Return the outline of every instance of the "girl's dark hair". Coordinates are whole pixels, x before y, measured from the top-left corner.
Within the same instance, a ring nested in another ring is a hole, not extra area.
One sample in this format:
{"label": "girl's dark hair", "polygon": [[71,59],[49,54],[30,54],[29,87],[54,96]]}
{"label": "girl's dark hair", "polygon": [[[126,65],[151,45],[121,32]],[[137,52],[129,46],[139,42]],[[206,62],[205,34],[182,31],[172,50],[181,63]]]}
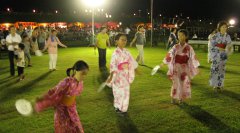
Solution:
{"label": "girl's dark hair", "polygon": [[228,26],[228,23],[225,21],[220,21],[217,26],[217,30],[220,31],[220,28],[224,25]]}
{"label": "girl's dark hair", "polygon": [[181,29],[177,32],[179,33],[183,33],[186,37],[186,42],[188,42],[189,34],[187,30],[185,29]]}
{"label": "girl's dark hair", "polygon": [[120,33],[115,36],[115,41],[119,40],[121,36],[123,36],[127,37],[127,35],[123,33]]}
{"label": "girl's dark hair", "polygon": [[20,43],[18,44],[20,45],[18,45],[21,50],[24,50],[25,46],[24,44]]}
{"label": "girl's dark hair", "polygon": [[145,26],[143,25],[138,25],[137,30],[138,31]]}
{"label": "girl's dark hair", "polygon": [[[87,69],[88,71],[89,67],[88,64],[82,60],[77,61],[75,64],[74,64],[72,68],[68,68],[66,71],[67,76],[75,76],[74,75],[76,71],[81,71]],[[73,71],[73,74],[71,75],[71,71]]]}

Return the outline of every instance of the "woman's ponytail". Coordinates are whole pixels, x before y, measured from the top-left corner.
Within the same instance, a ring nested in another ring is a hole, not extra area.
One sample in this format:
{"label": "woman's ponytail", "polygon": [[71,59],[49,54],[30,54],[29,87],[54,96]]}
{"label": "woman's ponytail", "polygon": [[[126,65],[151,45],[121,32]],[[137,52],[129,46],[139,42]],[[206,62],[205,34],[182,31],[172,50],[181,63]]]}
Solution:
{"label": "woman's ponytail", "polygon": [[[67,76],[70,76],[68,77],[73,76],[74,76],[76,71],[81,71],[85,69],[89,69],[89,67],[87,63],[81,60],[80,60],[76,62],[72,68],[68,68],[66,71]],[[71,71],[73,71],[72,75],[71,76]]]}
{"label": "woman's ponytail", "polygon": [[71,72],[71,70],[74,70],[72,68],[68,68],[66,71],[67,76],[70,76]]}

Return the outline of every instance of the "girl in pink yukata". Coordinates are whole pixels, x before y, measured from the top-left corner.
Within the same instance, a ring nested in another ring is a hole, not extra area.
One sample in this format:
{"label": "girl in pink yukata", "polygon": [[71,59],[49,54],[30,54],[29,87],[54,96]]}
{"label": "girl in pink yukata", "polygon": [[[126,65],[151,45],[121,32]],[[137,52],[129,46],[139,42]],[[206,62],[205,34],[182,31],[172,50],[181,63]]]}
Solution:
{"label": "girl in pink yukata", "polygon": [[115,38],[115,39],[117,46],[116,50],[113,52],[110,64],[110,75],[108,79],[107,80],[108,86],[112,87],[113,94],[114,98],[114,103],[115,111],[118,113],[124,114],[127,112],[129,104],[130,90],[130,85],[133,81],[135,76],[135,69],[137,68],[138,64],[127,49],[123,48],[126,46],[127,40],[127,36],[124,34],[119,33]]}
{"label": "girl in pink yukata", "polygon": [[[187,30],[181,29],[183,30],[178,31],[178,35],[179,43],[175,45],[174,46],[167,54],[163,61],[163,63],[168,65],[169,70],[168,70],[167,74],[172,81],[171,94],[172,99],[172,103],[175,104],[177,99],[181,104],[185,99],[190,98],[191,98],[191,86],[190,81],[194,76],[198,74],[198,70],[199,62],[196,57],[195,53],[192,47],[187,43],[188,41],[188,34]],[[163,65],[162,63],[161,66]]]}
{"label": "girl in pink yukata", "polygon": [[42,97],[36,100],[35,109],[36,112],[40,112],[49,107],[54,107],[55,109],[54,121],[55,133],[84,133],[84,131],[77,112],[76,103],[76,96],[80,95],[83,89],[83,81],[85,78],[87,74],[89,69],[88,64],[81,60],[76,62],[72,68],[67,69],[67,73],[68,77],[62,80],[57,86],[50,90]]}
{"label": "girl in pink yukata", "polygon": [[52,32],[52,35],[47,39],[46,44],[43,50],[41,51],[43,52],[47,49],[48,49],[49,59],[50,57],[49,64],[49,70],[51,71],[55,71],[56,69],[58,50],[58,45],[63,46],[61,47],[67,48],[67,46],[61,43],[56,35],[57,35],[57,30],[54,29],[50,32]]}

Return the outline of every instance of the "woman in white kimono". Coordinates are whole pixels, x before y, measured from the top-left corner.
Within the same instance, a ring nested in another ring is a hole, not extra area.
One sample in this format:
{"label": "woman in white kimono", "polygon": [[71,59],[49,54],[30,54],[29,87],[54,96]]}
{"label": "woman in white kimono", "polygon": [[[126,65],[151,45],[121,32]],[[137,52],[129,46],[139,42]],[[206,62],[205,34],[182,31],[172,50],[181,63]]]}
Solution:
{"label": "woman in white kimono", "polygon": [[112,87],[112,89],[114,97],[114,103],[115,111],[122,114],[127,112],[129,103],[130,91],[130,85],[133,81],[135,77],[135,69],[136,69],[138,65],[137,63],[128,50],[124,48],[126,46],[127,42],[127,36],[124,34],[119,33],[115,38],[115,39],[117,46],[116,50],[113,52],[110,64],[110,75],[107,81],[108,85],[108,86]]}

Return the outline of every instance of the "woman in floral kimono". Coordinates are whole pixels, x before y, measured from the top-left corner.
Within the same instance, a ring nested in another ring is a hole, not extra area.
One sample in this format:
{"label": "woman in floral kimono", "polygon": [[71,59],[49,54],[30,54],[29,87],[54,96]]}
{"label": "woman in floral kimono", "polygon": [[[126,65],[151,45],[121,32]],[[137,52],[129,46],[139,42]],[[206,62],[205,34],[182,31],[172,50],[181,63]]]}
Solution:
{"label": "woman in floral kimono", "polygon": [[115,111],[122,114],[126,113],[128,109],[130,93],[130,85],[133,81],[135,76],[135,69],[136,69],[138,65],[137,63],[128,50],[124,48],[126,46],[127,40],[127,36],[124,34],[119,33],[115,38],[115,39],[117,46],[116,50],[113,52],[110,65],[110,75],[107,81],[108,85],[108,86],[112,87],[112,89],[114,97],[114,103]]}
{"label": "woman in floral kimono", "polygon": [[[88,72],[89,68],[87,64],[83,61],[77,61],[73,67],[68,69],[67,72],[68,77],[61,81],[57,86],[50,90],[49,90],[47,94],[40,98],[36,100],[35,108],[36,112],[40,112],[49,107],[54,107],[55,109],[54,121],[55,133],[84,133],[84,131],[77,112],[76,105],[76,96],[80,95],[83,89],[83,81]],[[72,70],[73,74],[71,76],[70,74]]]}
{"label": "woman in floral kimono", "polygon": [[172,99],[172,103],[173,103],[177,102],[175,101],[178,100],[180,104],[184,99],[189,98],[191,98],[191,88],[190,81],[194,76],[198,74],[198,66],[200,65],[197,59],[194,51],[192,47],[187,43],[188,41],[188,33],[187,31],[182,29],[178,31],[178,33],[179,43],[175,45],[174,46],[167,54],[163,61],[164,63],[168,65],[169,70],[168,70],[167,74],[172,81],[171,94]]}
{"label": "woman in floral kimono", "polygon": [[212,37],[210,41],[211,45],[211,54],[210,56],[212,61],[210,77],[210,81],[209,79],[210,84],[214,89],[215,90],[219,90],[223,89],[224,84],[225,72],[225,66],[228,56],[228,52],[229,54],[232,50],[231,39],[229,35],[227,33],[227,23],[225,22],[219,22],[218,26],[217,27],[218,32]]}

